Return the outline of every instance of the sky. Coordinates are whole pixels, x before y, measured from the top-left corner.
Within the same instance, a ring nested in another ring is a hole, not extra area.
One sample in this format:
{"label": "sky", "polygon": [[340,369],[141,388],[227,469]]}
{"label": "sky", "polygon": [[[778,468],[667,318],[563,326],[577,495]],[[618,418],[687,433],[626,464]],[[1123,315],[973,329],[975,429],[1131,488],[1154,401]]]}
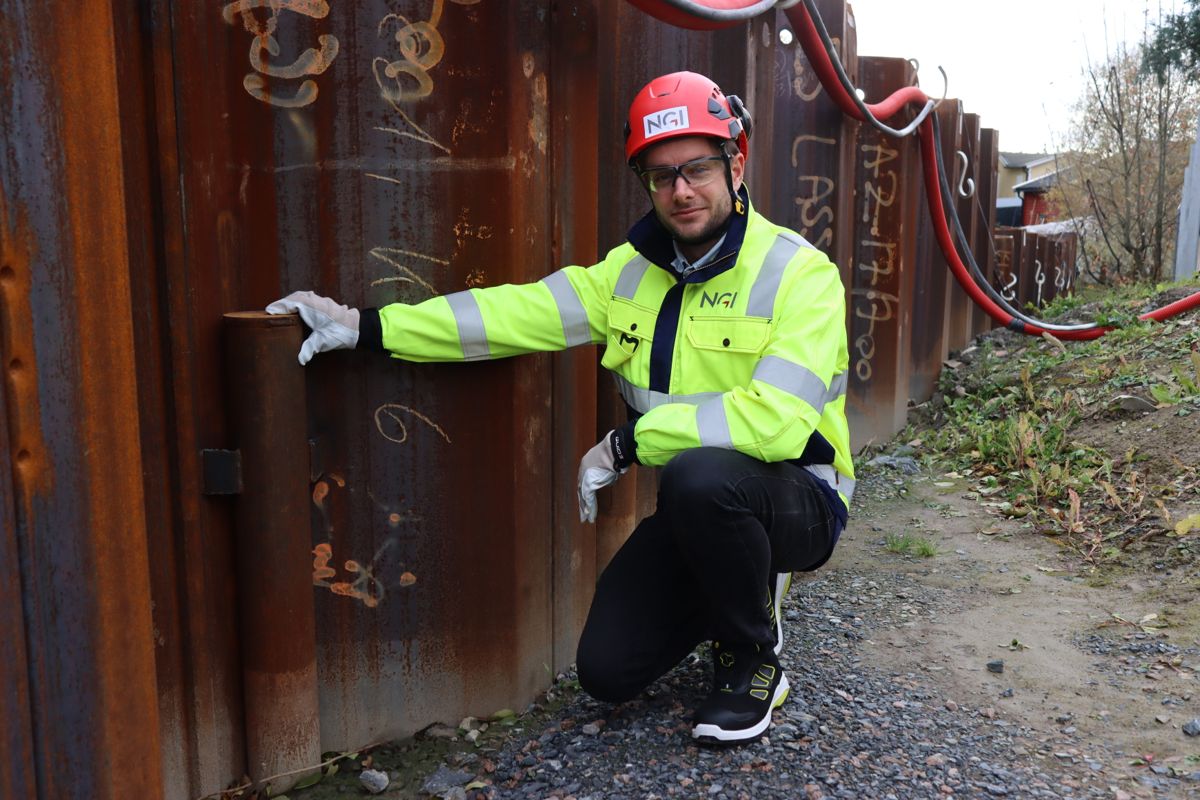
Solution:
{"label": "sky", "polygon": [[[1159,0],[1012,0],[1003,3],[954,0],[849,0],[855,14],[859,55],[913,58],[920,63],[920,85],[930,96],[941,97],[944,88],[938,65],[948,74],[949,96],[962,100],[966,112],[980,114],[982,127],[998,129],[1001,151],[1052,152],[1067,131],[1072,105],[1083,93],[1084,81],[1081,72],[1089,61],[1100,64],[1121,40],[1132,44],[1140,41],[1148,12],[1150,20],[1158,20]],[[1182,0],[1162,0],[1163,15],[1183,8]],[[883,98],[867,97],[869,103]]]}

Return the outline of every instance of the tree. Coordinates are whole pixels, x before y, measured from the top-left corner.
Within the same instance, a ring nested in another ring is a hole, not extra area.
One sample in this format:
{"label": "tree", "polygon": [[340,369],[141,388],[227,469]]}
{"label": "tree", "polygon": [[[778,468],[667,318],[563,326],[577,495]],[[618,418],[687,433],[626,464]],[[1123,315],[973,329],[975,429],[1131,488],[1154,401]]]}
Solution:
{"label": "tree", "polygon": [[1093,279],[1103,282],[1129,280],[1158,281],[1172,262],[1182,184],[1200,101],[1197,85],[1177,66],[1166,64],[1157,74],[1145,68],[1145,46],[1120,44],[1104,63],[1086,65],[1086,90],[1073,109],[1072,123],[1059,158],[1058,183],[1051,198],[1072,216],[1093,218],[1082,235],[1086,268]]}
{"label": "tree", "polygon": [[1150,73],[1161,77],[1170,68],[1184,69],[1194,76],[1200,69],[1200,0],[1186,0],[1187,11],[1177,14],[1169,14],[1160,21],[1145,49],[1144,68]]}

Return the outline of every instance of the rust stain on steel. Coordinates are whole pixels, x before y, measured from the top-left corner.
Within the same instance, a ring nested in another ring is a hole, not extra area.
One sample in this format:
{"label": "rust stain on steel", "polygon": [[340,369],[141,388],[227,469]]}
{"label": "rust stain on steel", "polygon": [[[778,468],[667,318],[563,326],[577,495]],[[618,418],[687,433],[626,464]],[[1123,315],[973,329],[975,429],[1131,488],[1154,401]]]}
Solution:
{"label": "rust stain on steel", "polygon": [[46,449],[42,432],[32,306],[30,300],[32,289],[32,266],[36,261],[36,242],[24,209],[15,206],[0,191],[0,221],[5,227],[5,234],[0,240],[0,342],[6,345],[3,353],[7,399],[7,421],[9,426],[13,469],[23,496],[48,492],[52,487],[52,474],[46,467]]}
{"label": "rust stain on steel", "polygon": [[[0,797],[32,798],[37,796],[33,724],[30,710],[28,657],[20,580],[7,580],[0,583],[0,629],[6,636],[6,657],[0,660],[0,695],[5,698],[4,714],[0,722]],[[13,474],[12,445],[9,436],[8,398],[10,390],[8,384],[0,393],[0,564],[10,576],[20,573],[20,555],[18,550],[15,486]],[[7,296],[0,287],[0,318],[7,315]],[[4,281],[4,270],[9,269],[8,260],[0,252],[0,282]],[[0,344],[6,342],[7,324],[0,320]],[[0,355],[5,363],[12,364],[12,357],[6,348]],[[0,194],[0,224],[5,221],[3,196]]]}
{"label": "rust stain on steel", "polygon": [[[223,789],[246,775],[242,678],[238,648],[235,582],[229,578],[236,570],[230,499],[203,497],[199,453],[202,448],[227,446],[221,350],[221,314],[237,307],[247,285],[261,298],[277,280],[270,268],[278,239],[271,219],[257,219],[252,231],[241,224],[245,204],[271,205],[256,190],[253,199],[243,151],[272,148],[268,106],[249,98],[242,86],[251,38],[223,21],[219,4],[151,3],[147,18],[154,78],[152,104],[155,165],[160,181],[153,196],[160,207],[156,228],[162,263],[142,277],[155,285],[157,302],[146,305],[146,333],[162,337],[164,398],[160,413],[172,423],[164,435],[164,454],[171,468],[151,483],[169,498],[170,562],[179,578],[176,586],[155,585],[155,611],[176,616],[177,638],[165,630],[160,673],[170,677],[160,688],[175,711],[165,722],[176,759],[184,759],[185,770],[168,772],[169,797],[196,797]],[[246,109],[265,109],[253,117]]]}
{"label": "rust stain on steel", "polygon": [[[909,384],[908,371],[915,272],[915,239],[918,179],[916,142],[911,136],[898,141],[869,126],[861,126],[857,142],[855,257],[850,309],[850,371],[847,398],[851,430],[856,449],[871,441],[885,441],[905,425]],[[904,59],[866,57],[858,59],[863,88],[869,97],[883,97],[914,81],[913,66]]]}
{"label": "rust stain on steel", "polygon": [[309,504],[308,464],[294,453],[306,451],[306,415],[304,372],[294,359],[303,339],[297,316],[274,317],[261,312],[225,314],[225,345],[233,443],[241,451],[243,490],[236,500],[239,604],[245,702],[247,755],[252,777],[256,780],[287,772],[296,773],[270,783],[275,794],[290,787],[305,774],[296,771],[320,761],[314,610],[307,567]]}
{"label": "rust stain on steel", "polygon": [[[21,103],[6,103],[5,126],[15,141],[46,156],[3,164],[5,230],[24,217],[16,255],[7,247],[0,277],[6,284],[7,326],[28,321],[28,331],[9,340],[21,351],[4,366],[17,383],[9,429],[16,445],[16,529],[19,544],[40,793],[44,796],[126,797],[161,786],[144,510],[131,324],[129,263],[115,64],[118,46],[113,37],[111,10],[105,5],[65,6],[13,5],[3,55],[5,73],[21,77]],[[80,765],[76,770],[62,771],[63,763]]]}

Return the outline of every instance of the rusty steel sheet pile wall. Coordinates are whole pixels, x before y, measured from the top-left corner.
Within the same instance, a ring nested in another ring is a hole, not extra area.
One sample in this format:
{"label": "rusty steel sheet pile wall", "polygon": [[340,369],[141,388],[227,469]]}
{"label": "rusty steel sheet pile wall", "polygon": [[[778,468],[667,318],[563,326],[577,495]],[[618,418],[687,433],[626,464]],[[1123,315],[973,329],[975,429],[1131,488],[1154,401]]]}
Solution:
{"label": "rusty steel sheet pile wall", "polygon": [[[526,703],[571,661],[598,573],[656,498],[656,471],[640,467],[601,495],[599,525],[579,524],[574,491],[578,457],[627,414],[594,349],[466,365],[408,363],[359,352],[326,353],[304,368],[295,403],[260,397],[252,379],[297,375],[288,348],[222,344],[223,314],[255,311],[291,290],[311,289],[358,308],[419,301],[477,286],[536,281],[563,265],[595,263],[651,205],[623,159],[623,131],[629,100],[652,77],[684,68],[706,73],[748,101],[756,121],[746,179],[756,208],[831,254],[846,282],[851,359],[848,402],[855,447],[884,442],[904,424],[908,400],[928,397],[946,353],[967,344],[974,314],[932,243],[914,138],[898,141],[843,116],[820,88],[781,11],[712,33],[674,28],[621,1],[373,0],[367,3],[231,0],[210,4],[151,0],[134,15],[101,0],[68,6],[13,0],[0,20],[0,67],[16,79],[0,86],[6,148],[0,162],[0,558],[19,565],[20,581],[0,593],[16,666],[0,667],[0,688],[11,701],[0,734],[0,796],[194,798],[337,751]],[[1018,230],[997,233],[995,282],[1022,302],[1071,287],[1074,245]],[[914,80],[912,65],[899,58],[858,57],[854,18],[844,0],[817,2],[853,79],[873,101]],[[938,108],[948,170],[964,148],[984,198],[995,145],[954,99]],[[301,494],[299,537],[281,499],[275,514],[248,506],[284,473]],[[284,439],[252,453],[242,411],[252,401]],[[957,202],[981,260],[993,249],[975,203]],[[272,703],[303,720],[319,712],[319,731],[273,731]],[[275,612],[298,623],[270,625]]]}
{"label": "rusty steel sheet pile wall", "polygon": [[[259,255],[272,284],[242,298],[249,308],[295,288],[310,288],[358,307],[413,302],[475,286],[534,281],[551,273],[549,50],[550,14],[545,5],[448,2],[403,16],[388,5],[334,7],[320,18],[285,7],[278,15],[224,7],[231,42],[225,58],[245,71],[231,109],[241,128],[265,133],[273,147],[232,166],[241,175],[245,232],[275,231]],[[545,665],[564,659],[553,652],[553,537],[551,362],[549,355],[473,365],[413,365],[357,353],[319,357],[308,369],[312,466],[313,557],[323,749],[348,748],[470,713],[484,714],[532,697],[545,682]],[[273,18],[281,50],[295,54],[311,52],[307,77],[266,80],[255,38]]]}
{"label": "rusty steel sheet pile wall", "polygon": [[161,785],[153,631],[139,439],[128,230],[119,126],[114,124],[122,101],[116,63],[120,55],[106,3],[48,4],[7,2],[0,23],[0,108],[4,145],[0,160],[0,341],[6,452],[0,467],[3,533],[0,544],[10,578],[19,575],[19,623],[5,616],[6,660],[20,659],[16,668],[0,671],[6,701],[0,790],[10,797],[97,798],[133,797]]}
{"label": "rusty steel sheet pile wall", "polygon": [[[896,140],[869,126],[861,126],[857,140],[855,184],[856,202],[853,268],[849,309],[850,371],[846,398],[853,446],[857,450],[871,442],[882,444],[905,424],[909,384],[909,357],[916,264],[916,221],[919,208],[918,149],[914,138]],[[915,69],[904,59],[859,56],[862,87],[872,101],[913,82]]]}
{"label": "rusty steel sheet pile wall", "polygon": [[[980,132],[979,145],[976,160],[976,187],[973,212],[979,219],[974,250],[977,261],[987,282],[993,286],[995,282],[995,252],[992,237],[996,227],[996,211],[998,184],[999,138],[996,129],[982,128]],[[996,324],[981,306],[975,305],[973,311],[974,315],[973,334],[977,336],[991,329]]]}

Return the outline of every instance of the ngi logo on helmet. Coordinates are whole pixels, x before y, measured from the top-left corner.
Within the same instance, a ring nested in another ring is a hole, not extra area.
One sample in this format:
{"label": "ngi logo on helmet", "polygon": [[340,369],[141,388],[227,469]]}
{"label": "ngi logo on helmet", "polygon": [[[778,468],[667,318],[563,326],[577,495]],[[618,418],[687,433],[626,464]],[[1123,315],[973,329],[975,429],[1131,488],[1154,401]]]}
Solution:
{"label": "ngi logo on helmet", "polygon": [[646,139],[672,131],[689,128],[688,113],[687,106],[678,106],[654,113],[643,117],[644,137]]}

